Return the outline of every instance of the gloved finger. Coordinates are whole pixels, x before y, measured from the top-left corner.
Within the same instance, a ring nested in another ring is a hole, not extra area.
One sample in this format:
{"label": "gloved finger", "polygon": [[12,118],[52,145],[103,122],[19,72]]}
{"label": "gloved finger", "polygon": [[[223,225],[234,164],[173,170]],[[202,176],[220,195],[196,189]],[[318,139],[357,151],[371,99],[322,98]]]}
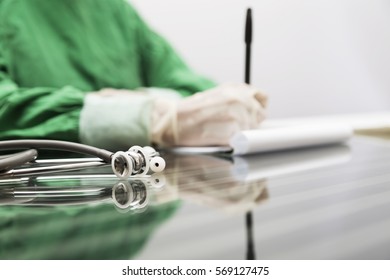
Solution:
{"label": "gloved finger", "polygon": [[[261,106],[252,95],[249,87],[245,85],[241,85],[237,86],[222,86],[196,94],[190,97],[188,97],[180,101],[178,108],[179,119],[192,114],[198,123],[209,119],[224,120],[225,118],[229,118],[230,107],[236,104],[245,107],[249,114],[256,116],[254,122],[258,122],[264,118],[257,117],[263,115]],[[253,125],[249,126],[253,128]]]}
{"label": "gloved finger", "polygon": [[206,107],[201,110],[194,112],[186,112],[179,109],[178,115],[178,119],[181,126],[185,126],[190,127],[202,125],[204,123],[222,122],[226,122],[237,123],[241,129],[248,129],[254,127],[254,124],[259,122],[258,117],[261,113],[256,111],[261,110],[260,105],[253,104],[248,108],[240,103],[232,103],[230,104],[226,104],[223,106],[212,106]]}
{"label": "gloved finger", "polygon": [[261,122],[261,121],[265,119],[265,111],[261,104],[252,100],[248,102],[245,107],[240,104],[231,104],[229,107],[229,111],[234,120],[238,121],[242,130],[249,129],[257,128]]}
{"label": "gloved finger", "polygon": [[254,98],[258,102],[265,108],[266,107],[268,102],[268,98],[266,94],[264,92],[257,88],[253,86],[246,84],[242,83],[244,84],[226,84],[221,86],[221,90],[225,91],[228,90],[234,92],[235,94],[248,95]]}
{"label": "gloved finger", "polygon": [[240,130],[239,124],[233,122],[227,121],[222,121],[220,122],[205,123],[195,129],[191,130],[187,129],[179,132],[179,136],[178,145],[189,146],[197,146],[220,145],[228,145],[229,140],[232,135],[236,132]]}
{"label": "gloved finger", "polygon": [[268,96],[262,92],[261,91],[257,91],[254,95],[255,99],[261,104],[263,108],[266,108],[268,104]]}
{"label": "gloved finger", "polygon": [[261,122],[265,119],[266,115],[264,107],[259,103],[257,102],[253,102],[252,105],[253,106],[250,112],[251,116],[250,121],[251,119],[250,125],[250,129],[255,128],[257,128]]}
{"label": "gloved finger", "polygon": [[238,126],[240,130],[245,130],[253,128],[255,123],[257,123],[256,117],[254,112],[253,110],[249,110],[245,107],[240,104],[231,104],[229,107],[228,111],[225,113],[230,117],[227,117],[226,121],[228,121],[235,122]]}
{"label": "gloved finger", "polygon": [[247,89],[242,94],[243,88],[241,88],[241,93],[237,86],[233,87],[225,86],[219,86],[212,89],[197,93],[195,95],[185,98],[180,106],[185,110],[201,110],[206,107],[218,107],[225,106],[232,103],[241,103],[249,109],[250,105],[253,101],[252,97],[249,93]]}

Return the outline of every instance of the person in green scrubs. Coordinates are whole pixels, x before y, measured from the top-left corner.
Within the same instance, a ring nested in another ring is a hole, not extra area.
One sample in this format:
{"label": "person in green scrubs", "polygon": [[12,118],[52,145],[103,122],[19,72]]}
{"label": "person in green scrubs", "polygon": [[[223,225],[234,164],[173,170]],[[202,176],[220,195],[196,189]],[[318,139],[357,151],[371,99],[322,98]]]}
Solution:
{"label": "person in green scrubs", "polygon": [[[228,138],[235,130],[256,127],[264,117],[265,95],[248,85],[227,85],[221,87],[190,69],[168,42],[149,27],[126,0],[0,0],[0,140],[31,138],[38,139],[55,139],[79,142],[109,149],[126,149],[132,145],[156,144],[162,146],[227,144]],[[218,95],[218,104],[211,102]]]}
{"label": "person in green scrubs", "polygon": [[[0,140],[24,139],[28,138],[65,140],[83,143],[109,149],[127,149],[132,145],[155,144],[161,146],[226,144],[230,134],[239,129],[255,127],[264,115],[265,97],[261,92],[247,85],[228,85],[220,86],[190,69],[168,42],[149,27],[126,0],[0,0]],[[109,205],[72,207],[34,208],[11,206],[2,206],[0,210],[0,259],[117,259],[130,258],[137,254],[159,224],[171,217],[179,204],[175,201],[165,205],[149,208],[147,212],[132,216],[120,215]]]}

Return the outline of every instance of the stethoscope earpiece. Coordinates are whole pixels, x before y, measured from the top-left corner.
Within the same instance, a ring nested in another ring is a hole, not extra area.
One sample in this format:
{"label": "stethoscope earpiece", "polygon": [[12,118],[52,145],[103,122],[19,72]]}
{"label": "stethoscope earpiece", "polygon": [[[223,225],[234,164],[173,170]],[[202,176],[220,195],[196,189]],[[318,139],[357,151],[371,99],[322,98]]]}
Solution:
{"label": "stethoscope earpiece", "polygon": [[111,162],[111,166],[114,173],[117,177],[122,179],[127,178],[132,175],[133,167],[133,162],[131,158],[126,152],[120,151],[113,154]]}

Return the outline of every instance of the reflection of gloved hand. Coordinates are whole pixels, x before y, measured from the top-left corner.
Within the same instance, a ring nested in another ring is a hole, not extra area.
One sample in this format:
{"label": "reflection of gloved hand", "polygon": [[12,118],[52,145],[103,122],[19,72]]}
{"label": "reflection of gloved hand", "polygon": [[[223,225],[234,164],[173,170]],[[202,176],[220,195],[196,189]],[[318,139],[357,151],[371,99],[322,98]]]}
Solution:
{"label": "reflection of gloved hand", "polygon": [[240,130],[256,128],[265,117],[264,108],[266,104],[266,96],[256,89],[244,84],[239,85],[223,85],[194,95],[187,98],[175,101],[156,98],[155,103],[152,120],[152,141],[157,144],[164,146],[194,146],[217,145],[224,145],[228,144],[229,138],[236,132]]}
{"label": "reflection of gloved hand", "polygon": [[177,155],[167,156],[167,166],[165,175],[167,184],[163,192],[156,195],[157,199],[160,203],[171,200],[180,199],[220,209],[225,212],[230,213],[244,213],[253,209],[268,199],[267,183],[265,179],[259,179],[247,182],[238,180],[235,175],[235,167],[230,160],[204,155]]}

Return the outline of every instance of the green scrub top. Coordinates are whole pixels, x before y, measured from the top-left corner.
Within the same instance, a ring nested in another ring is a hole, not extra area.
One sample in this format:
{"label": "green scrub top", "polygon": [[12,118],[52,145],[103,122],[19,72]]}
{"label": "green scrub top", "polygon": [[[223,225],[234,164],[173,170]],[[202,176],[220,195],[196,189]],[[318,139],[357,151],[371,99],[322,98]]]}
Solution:
{"label": "green scrub top", "polygon": [[0,140],[24,138],[42,138],[79,141],[79,121],[86,94],[103,88],[132,89],[143,87],[170,88],[185,96],[204,90],[213,86],[212,82],[192,71],[165,40],[148,27],[129,3],[122,0],[0,0]]}

